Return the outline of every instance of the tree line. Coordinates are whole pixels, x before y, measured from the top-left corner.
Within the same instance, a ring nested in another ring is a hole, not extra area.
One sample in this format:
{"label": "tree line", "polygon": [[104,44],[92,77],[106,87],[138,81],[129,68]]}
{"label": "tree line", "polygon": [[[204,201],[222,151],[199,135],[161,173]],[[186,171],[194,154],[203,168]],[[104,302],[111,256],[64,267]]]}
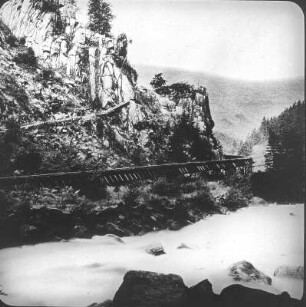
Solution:
{"label": "tree line", "polygon": [[260,129],[255,133],[253,133],[253,142],[256,142],[256,138],[265,137],[268,142],[267,148],[265,154],[266,173],[268,174],[269,182],[261,183],[265,185],[266,193],[272,194],[278,199],[292,201],[303,201],[304,196],[305,162],[305,102],[297,101],[290,107],[284,110],[280,115],[269,119],[263,118]]}

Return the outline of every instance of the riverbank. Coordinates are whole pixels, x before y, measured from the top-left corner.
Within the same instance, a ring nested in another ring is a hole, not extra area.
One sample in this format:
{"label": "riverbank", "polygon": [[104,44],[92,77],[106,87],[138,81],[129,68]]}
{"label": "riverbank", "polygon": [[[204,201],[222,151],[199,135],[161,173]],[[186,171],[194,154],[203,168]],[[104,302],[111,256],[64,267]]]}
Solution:
{"label": "riverbank", "polygon": [[96,235],[114,234],[121,237],[125,236],[140,235],[145,233],[164,229],[177,230],[183,227],[196,222],[209,215],[238,209],[247,205],[251,195],[248,178],[235,176],[226,183],[216,182],[208,182],[200,176],[194,177],[183,177],[170,178],[160,178],[155,181],[136,183],[130,186],[108,187],[100,183],[93,186],[83,187],[87,193],[85,194],[73,187],[41,188],[19,187],[12,191],[0,191],[1,214],[0,219],[0,247],[5,247],[46,242],[53,242],[75,238],[90,238]]}
{"label": "riverbank", "polygon": [[[122,281],[124,274],[130,270],[144,270],[168,274],[173,273],[181,276],[187,286],[192,286],[207,278],[213,285],[213,291],[218,294],[226,287],[236,282],[228,273],[229,265],[244,260],[249,262],[273,280],[271,285],[263,284],[259,282],[237,282],[248,287],[258,288],[276,294],[286,291],[294,298],[301,299],[303,289],[303,280],[280,276],[274,276],[275,270],[282,265],[291,266],[304,266],[304,208],[303,204],[291,205],[282,205],[272,204],[260,205],[256,204],[228,214],[216,214],[178,231],[161,231],[148,233],[144,235],[119,238],[115,236],[96,236],[91,239],[76,239],[65,242],[58,242],[4,249],[0,251],[0,261],[1,265],[0,282],[3,292],[9,294],[1,299],[6,303],[14,305],[56,305],[83,306],[113,298]],[[155,247],[163,247],[164,253],[157,256],[147,252]]]}

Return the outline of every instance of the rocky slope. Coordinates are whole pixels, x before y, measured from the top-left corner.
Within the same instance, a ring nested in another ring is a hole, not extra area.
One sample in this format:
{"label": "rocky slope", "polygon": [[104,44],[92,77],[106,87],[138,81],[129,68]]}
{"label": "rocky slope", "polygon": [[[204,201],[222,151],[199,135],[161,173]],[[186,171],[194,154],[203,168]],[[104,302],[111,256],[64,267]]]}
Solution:
{"label": "rocky slope", "polygon": [[[90,31],[75,19],[76,8],[74,1],[66,0],[55,1],[9,0],[0,8],[0,176],[94,169],[102,169],[136,165],[141,165],[202,159],[218,159],[223,153],[213,133],[214,123],[210,113],[209,99],[205,88],[179,84],[163,88],[159,93],[137,85],[137,73],[127,61],[128,38],[123,34],[116,38],[103,36]],[[48,187],[18,186],[12,191],[0,190],[2,234],[2,244],[30,243],[76,237],[89,237],[95,234],[113,233],[122,235],[137,234],[155,229],[179,228],[217,210],[204,187],[190,197],[190,185],[197,186],[195,182],[186,184],[186,193],[180,198],[175,187],[174,196],[170,199],[158,195],[166,189],[172,189],[173,184],[156,183],[161,191],[148,193],[149,187],[126,187],[109,190],[93,175],[70,187],[64,181]],[[212,206],[205,208],[200,205],[201,201]]]}
{"label": "rocky slope", "polygon": [[[191,96],[181,95],[175,99],[170,95],[161,95],[137,85],[137,73],[127,61],[128,38],[123,34],[115,37],[107,37],[90,31],[76,20],[75,16],[77,8],[73,1],[67,0],[56,1],[12,0],[5,3],[0,9],[1,27],[1,60],[0,71],[2,84],[0,91],[2,115],[1,113],[2,141],[8,150],[1,155],[8,166],[0,170],[2,173],[23,172],[35,172],[78,169],[98,167],[114,167],[123,165],[157,163],[166,160],[169,149],[169,140],[180,120],[187,115],[189,122],[199,131],[200,137],[208,142],[213,157],[220,157],[221,151],[212,133],[213,123],[209,109],[208,97],[206,91],[195,89]],[[29,169],[16,165],[16,157],[29,158],[29,154],[39,157],[36,161],[41,161]],[[8,136],[10,129],[22,126],[19,135]],[[101,116],[106,112],[115,107],[115,112]],[[54,124],[38,124],[46,121]],[[32,57],[34,62],[28,59]]]}

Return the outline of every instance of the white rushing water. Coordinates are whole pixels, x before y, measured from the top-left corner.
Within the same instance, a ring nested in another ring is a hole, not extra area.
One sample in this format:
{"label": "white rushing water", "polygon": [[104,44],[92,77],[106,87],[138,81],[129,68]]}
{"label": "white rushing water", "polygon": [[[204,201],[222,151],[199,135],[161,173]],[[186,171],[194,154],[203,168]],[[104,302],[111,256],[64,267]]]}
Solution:
{"label": "white rushing water", "polygon": [[[302,280],[274,277],[273,273],[276,267],[282,265],[303,265],[304,255],[304,206],[300,204],[296,205],[281,205],[272,204],[263,206],[251,206],[226,215],[215,215],[177,231],[167,231],[153,232],[146,235],[122,238],[124,243],[120,242],[111,236],[97,236],[91,239],[75,239],[68,242],[48,243],[0,250],[0,285],[7,296],[0,297],[7,304],[84,306],[107,299],[111,299],[118,288],[126,271],[131,270],[146,270],[164,273],[174,273],[182,276],[186,285],[191,286],[207,278],[213,285],[213,290],[218,294],[224,287],[235,282],[227,274],[227,269],[232,263],[243,260],[249,261],[258,269],[272,278],[272,286],[255,283],[245,285],[260,288],[273,293],[289,292],[292,297],[301,298],[303,285]],[[156,257],[145,252],[146,248],[156,242],[161,243],[167,254]],[[190,248],[176,249],[183,242]]]}

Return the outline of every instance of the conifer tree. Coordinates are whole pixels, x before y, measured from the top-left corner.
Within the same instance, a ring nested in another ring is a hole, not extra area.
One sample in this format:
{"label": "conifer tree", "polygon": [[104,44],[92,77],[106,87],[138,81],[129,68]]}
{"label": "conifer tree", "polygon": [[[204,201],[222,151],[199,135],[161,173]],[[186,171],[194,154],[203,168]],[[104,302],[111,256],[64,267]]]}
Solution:
{"label": "conifer tree", "polygon": [[89,3],[88,9],[89,21],[89,29],[100,34],[105,35],[109,35],[111,30],[111,21],[113,20],[114,16],[112,13],[111,7],[109,3],[108,3],[103,0],[90,0]]}

